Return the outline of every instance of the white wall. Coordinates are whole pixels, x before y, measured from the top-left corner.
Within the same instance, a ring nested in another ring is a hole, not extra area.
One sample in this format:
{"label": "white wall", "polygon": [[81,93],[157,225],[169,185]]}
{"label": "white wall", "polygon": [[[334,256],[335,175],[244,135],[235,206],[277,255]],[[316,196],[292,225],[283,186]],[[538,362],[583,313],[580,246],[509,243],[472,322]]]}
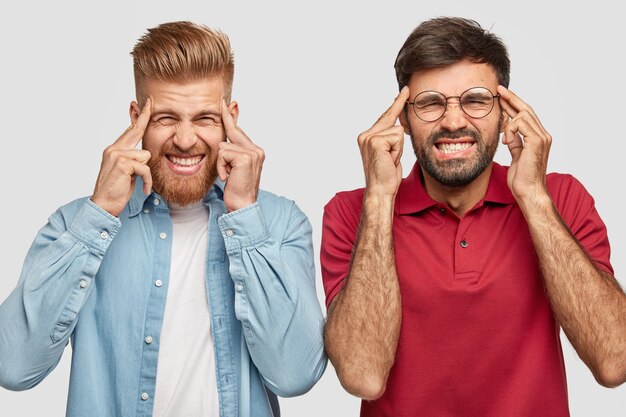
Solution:
{"label": "white wall", "polygon": [[[512,62],[511,89],[532,105],[554,139],[549,170],[572,173],[579,178],[596,198],[597,207],[607,225],[613,248],[613,265],[622,285],[626,284],[626,223],[619,203],[624,200],[622,173],[626,151],[626,94],[623,14],[609,1],[586,2],[586,6],[557,6],[549,2],[469,2],[458,0],[425,3],[414,1],[372,8],[335,1],[271,5],[233,3],[204,2],[169,1],[103,2],[94,7],[78,1],[3,2],[0,8],[0,125],[3,151],[0,166],[2,236],[0,240],[3,271],[0,281],[0,301],[5,299],[17,281],[23,259],[33,237],[52,211],[72,198],[90,194],[99,168],[101,151],[129,125],[127,111],[133,92],[130,49],[145,29],[166,21],[191,20],[222,29],[230,36],[237,60],[233,98],[240,102],[240,126],[268,153],[261,186],[296,200],[312,221],[318,251],[322,208],[336,191],[363,186],[363,175],[356,143],[357,134],[371,125],[397,93],[392,61],[407,35],[422,20],[444,14],[473,18],[502,37],[508,46]],[[572,416],[623,416],[626,405],[626,387],[610,390],[599,386],[564,338]],[[56,370],[41,385],[28,392],[15,393],[0,389],[0,416],[64,415],[70,359],[69,349]],[[284,416],[358,415],[359,401],[342,390],[330,365],[322,380],[306,396],[281,401]],[[414,162],[410,150],[404,156],[405,174]],[[501,148],[496,159],[508,165],[508,153]],[[323,304],[323,293],[318,272],[318,296]]]}

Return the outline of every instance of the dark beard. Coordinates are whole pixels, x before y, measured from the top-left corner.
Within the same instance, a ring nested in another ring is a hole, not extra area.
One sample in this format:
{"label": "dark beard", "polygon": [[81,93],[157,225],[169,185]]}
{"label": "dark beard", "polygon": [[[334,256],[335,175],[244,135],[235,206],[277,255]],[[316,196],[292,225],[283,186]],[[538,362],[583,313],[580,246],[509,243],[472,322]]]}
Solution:
{"label": "dark beard", "polygon": [[[173,203],[180,206],[185,207],[203,199],[213,184],[217,176],[216,163],[216,159],[209,147],[200,140],[197,145],[192,149],[187,151],[182,151],[172,144],[166,144],[162,146],[157,156],[153,156],[147,163],[151,171],[153,182],[153,188],[159,194],[169,203]],[[179,175],[172,173],[165,165],[164,158],[167,153],[173,153],[179,155],[192,155],[200,153],[204,153],[207,160],[204,163],[203,169],[194,175]]]}
{"label": "dark beard", "polygon": [[[493,160],[496,152],[499,138],[499,133],[495,140],[484,141],[481,135],[477,132],[469,129],[465,129],[452,132],[444,129],[433,133],[427,139],[425,146],[418,147],[411,131],[411,140],[416,158],[421,168],[434,179],[443,185],[454,188],[466,186],[480,176]],[[453,139],[467,136],[472,137],[477,147],[477,159],[474,159],[470,165],[466,159],[452,159],[444,161],[437,161],[432,154],[432,148],[435,142],[444,137]],[[500,121],[498,127],[498,133],[500,130]]]}

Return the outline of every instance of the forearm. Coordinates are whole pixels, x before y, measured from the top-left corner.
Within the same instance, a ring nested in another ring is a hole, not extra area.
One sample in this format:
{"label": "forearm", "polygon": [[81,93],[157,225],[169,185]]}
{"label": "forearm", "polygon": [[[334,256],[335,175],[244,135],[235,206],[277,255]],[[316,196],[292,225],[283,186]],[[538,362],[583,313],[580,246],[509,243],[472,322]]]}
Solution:
{"label": "forearm", "polygon": [[528,223],[532,239],[539,259],[547,293],[554,313],[561,326],[581,358],[589,367],[598,381],[605,386],[616,386],[626,381],[626,297],[614,277],[595,266],[564,223],[550,200],[547,196],[521,206]]}
{"label": "forearm", "polygon": [[235,314],[242,323],[243,333],[252,359],[268,387],[277,394],[284,397],[299,395],[309,390],[320,378],[326,368],[326,358],[323,347],[323,316],[315,292],[315,271],[313,259],[310,224],[302,212],[294,207],[285,235],[280,238],[271,234],[265,224],[265,220],[259,206],[252,206],[220,220],[235,236],[239,230],[245,231],[238,245],[231,245],[228,250],[231,277],[235,284]]}
{"label": "forearm", "polygon": [[325,331],[326,348],[330,359],[337,371],[341,383],[348,392],[360,397],[370,399],[379,397],[384,391],[387,378],[394,361],[401,323],[401,306],[400,291],[396,271],[392,232],[393,218],[393,198],[373,196],[366,193],[358,236],[353,254],[350,272],[343,289],[337,296],[329,313]]}

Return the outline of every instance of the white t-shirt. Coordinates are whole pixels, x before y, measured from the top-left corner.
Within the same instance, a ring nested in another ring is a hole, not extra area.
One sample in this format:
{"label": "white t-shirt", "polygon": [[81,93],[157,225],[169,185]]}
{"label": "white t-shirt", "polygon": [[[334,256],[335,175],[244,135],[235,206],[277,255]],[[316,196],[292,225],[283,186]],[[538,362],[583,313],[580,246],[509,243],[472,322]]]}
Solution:
{"label": "white t-shirt", "polygon": [[199,202],[198,204],[183,208],[171,208],[171,216],[173,224],[173,234],[170,275],[160,340],[154,409],[154,417],[219,417],[219,410],[214,353],[206,284],[205,285],[209,209]]}

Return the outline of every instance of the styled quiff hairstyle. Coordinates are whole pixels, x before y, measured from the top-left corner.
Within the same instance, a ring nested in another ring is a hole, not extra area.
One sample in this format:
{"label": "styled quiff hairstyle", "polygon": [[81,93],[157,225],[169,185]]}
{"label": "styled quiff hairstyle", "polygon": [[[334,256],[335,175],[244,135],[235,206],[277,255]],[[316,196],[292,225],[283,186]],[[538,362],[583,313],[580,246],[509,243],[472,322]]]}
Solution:
{"label": "styled quiff hairstyle", "polygon": [[495,35],[485,30],[475,21],[463,18],[449,17],[440,17],[423,22],[413,30],[398,53],[394,66],[398,83],[400,89],[408,83],[413,73],[421,70],[444,67],[466,59],[478,63],[488,63],[495,69],[499,83],[508,88],[510,77],[510,62],[506,48],[501,39]]}
{"label": "styled quiff hairstyle", "polygon": [[186,82],[215,77],[220,77],[224,81],[227,102],[230,100],[234,71],[234,59],[229,40],[223,32],[211,29],[205,26],[185,21],[165,23],[150,29],[139,39],[132,51],[135,84],[137,99],[144,102],[142,81],[146,79],[174,82]]}

